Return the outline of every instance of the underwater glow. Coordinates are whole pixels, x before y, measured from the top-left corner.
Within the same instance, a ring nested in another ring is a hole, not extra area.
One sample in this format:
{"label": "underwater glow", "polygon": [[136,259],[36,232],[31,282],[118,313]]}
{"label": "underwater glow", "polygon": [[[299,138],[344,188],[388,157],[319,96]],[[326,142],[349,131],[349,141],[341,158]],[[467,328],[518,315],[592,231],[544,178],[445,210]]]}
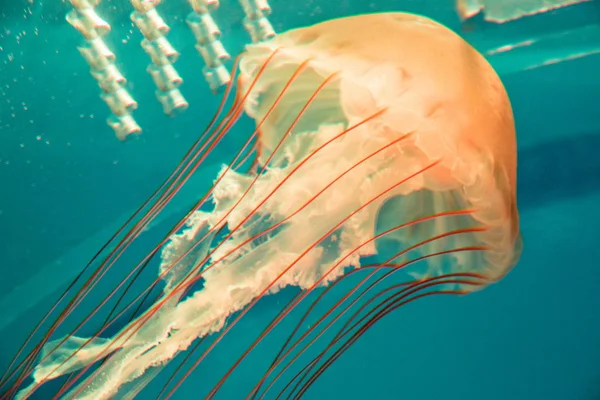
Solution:
{"label": "underwater glow", "polygon": [[[311,293],[333,287],[355,272],[364,272],[364,278],[307,331],[318,336],[332,327],[325,322],[329,315],[347,324],[283,389],[275,385],[298,358],[313,342],[306,344],[307,334],[286,344],[263,378],[250,390],[251,397],[266,396],[271,389],[299,397],[342,352],[384,315],[416,299],[435,294],[466,294],[499,280],[516,264],[521,252],[516,193],[516,146],[514,122],[510,102],[500,79],[483,56],[452,31],[427,18],[403,13],[388,13],[348,17],[282,33],[269,40],[249,45],[240,57],[235,101],[228,114],[212,123],[173,174],[140,209],[139,218],[113,247],[33,350],[16,359],[2,379],[8,397],[27,398],[48,381],[70,374],[54,397],[100,399],[121,395],[131,399],[172,359],[199,338],[214,337],[213,343],[195,358],[189,372],[203,361],[212,349],[260,299],[291,285],[302,289],[214,387],[207,397],[213,397],[244,357]],[[161,260],[158,278],[165,286],[152,306],[108,337],[104,332],[118,316],[107,322],[90,338],[76,332],[128,282],[124,280],[67,336],[50,340],[57,328],[82,301],[125,250],[179,190],[217,144],[235,125],[242,112],[255,120],[257,128],[231,163],[223,166],[211,189],[200,197],[195,207],[128,275],[129,280],[160,248]],[[190,372],[175,381],[169,380],[158,397],[170,397]],[[256,159],[249,170],[242,168],[253,153]],[[401,275],[406,279],[400,284],[391,279]]]}

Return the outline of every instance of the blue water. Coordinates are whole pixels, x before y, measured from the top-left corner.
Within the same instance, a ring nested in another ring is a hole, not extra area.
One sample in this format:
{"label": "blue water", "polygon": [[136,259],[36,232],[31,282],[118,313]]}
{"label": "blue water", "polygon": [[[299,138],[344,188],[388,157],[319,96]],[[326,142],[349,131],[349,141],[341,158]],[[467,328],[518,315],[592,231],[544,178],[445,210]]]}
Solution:
{"label": "blue water", "polygon": [[[482,51],[534,37],[555,37],[543,46],[489,58],[498,69],[513,103],[519,144],[518,196],[524,245],[522,260],[502,282],[470,296],[430,298],[400,309],[374,327],[315,383],[305,398],[586,400],[600,400],[600,245],[600,156],[600,53],[533,69],[526,69],[545,60],[565,58],[576,45],[586,50],[600,49],[599,37],[578,36],[572,41],[567,31],[600,24],[600,5],[596,1],[498,26],[476,21],[474,28],[462,29],[450,1],[434,0],[328,1],[289,2],[272,0],[272,22],[278,31],[355,13],[396,10],[415,12],[435,18],[458,31]],[[201,61],[193,46],[193,38],[183,20],[189,8],[184,1],[172,0],[160,7],[172,31],[168,38],[182,54],[175,67],[184,79],[182,90],[191,107],[178,118],[166,118],[154,96],[154,85],[145,71],[148,59],[139,46],[140,34],[130,26],[127,1],[103,2],[99,9],[113,27],[109,42],[141,108],[134,114],[145,132],[136,140],[120,143],[106,124],[107,109],[85,62],[75,49],[81,36],[63,20],[69,5],[0,0],[0,239],[0,371],[6,367],[17,346],[61,288],[73,277],[121,221],[142,202],[171,171],[212,116],[220,99],[209,91],[201,76]],[[183,208],[190,206],[214,176],[218,163],[243,141],[243,128],[224,144],[181,196],[158,230],[173,222]],[[220,10],[224,44],[235,55],[248,39],[239,24],[239,14],[226,14],[235,2],[224,2]],[[259,309],[251,313],[236,335],[255,333],[290,293],[283,293],[261,303]],[[242,398],[235,385],[250,382],[255,375],[251,363],[264,364],[269,349],[258,349],[221,393],[222,398]],[[198,368],[176,394],[176,399],[194,399],[219,372]],[[211,361],[220,372],[244,346],[244,336],[232,337],[218,347]],[[149,398],[159,386],[151,384],[138,398]]]}

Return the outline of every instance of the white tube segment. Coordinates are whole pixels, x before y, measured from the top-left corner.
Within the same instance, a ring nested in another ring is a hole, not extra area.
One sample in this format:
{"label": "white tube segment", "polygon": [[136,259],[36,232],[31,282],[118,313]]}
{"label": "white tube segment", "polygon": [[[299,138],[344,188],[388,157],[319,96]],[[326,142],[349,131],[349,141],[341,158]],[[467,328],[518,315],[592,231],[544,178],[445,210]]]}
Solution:
{"label": "white tube segment", "polygon": [[97,81],[99,86],[102,90],[101,97],[107,104],[112,112],[107,121],[114,130],[119,140],[125,140],[129,135],[141,133],[141,129],[130,113],[137,108],[137,103],[125,88],[126,80],[114,63],[116,58],[114,54],[104,42],[103,37],[109,33],[111,29],[110,25],[97,14],[94,8],[101,0],[69,0],[74,8],[66,16],[67,22],[80,32],[86,41],[77,48],[90,66],[92,75]]}

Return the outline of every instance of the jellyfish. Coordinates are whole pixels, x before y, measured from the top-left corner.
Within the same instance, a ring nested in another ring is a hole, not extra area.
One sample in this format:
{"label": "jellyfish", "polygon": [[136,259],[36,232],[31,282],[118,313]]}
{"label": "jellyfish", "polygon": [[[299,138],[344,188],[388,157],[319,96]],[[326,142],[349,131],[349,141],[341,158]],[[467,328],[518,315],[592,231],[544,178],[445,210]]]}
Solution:
{"label": "jellyfish", "polygon": [[[451,30],[427,18],[407,13],[381,13],[336,19],[282,33],[266,41],[248,45],[236,62],[237,84],[229,112],[222,112],[234,85],[228,87],[219,113],[169,177],[89,265],[91,273],[50,324],[37,327],[42,337],[35,345],[31,335],[2,379],[7,394],[27,399],[45,383],[63,377],[54,397],[93,399],[134,396],[182,351],[188,354],[157,396],[167,399],[260,299],[292,286],[300,289],[205,396],[212,399],[247,355],[298,308],[305,306],[273,362],[247,394],[251,398],[268,398],[277,394],[296,399],[371,326],[394,310],[424,296],[467,294],[500,280],[516,263],[522,251],[516,197],[516,145],[514,121],[509,99],[500,79],[484,57]],[[255,121],[256,128],[231,162],[224,164],[207,192],[200,195],[197,203],[116,287],[69,334],[55,339],[57,329],[179,190],[226,134],[236,129],[243,113]],[[104,308],[153,256],[160,255],[158,278],[122,309],[133,307],[138,299],[159,286],[159,293],[151,304],[117,329],[109,330],[124,312],[114,313],[89,336],[79,333],[95,312]],[[323,300],[342,285],[344,294],[334,302]],[[198,347],[209,336],[209,345]]]}

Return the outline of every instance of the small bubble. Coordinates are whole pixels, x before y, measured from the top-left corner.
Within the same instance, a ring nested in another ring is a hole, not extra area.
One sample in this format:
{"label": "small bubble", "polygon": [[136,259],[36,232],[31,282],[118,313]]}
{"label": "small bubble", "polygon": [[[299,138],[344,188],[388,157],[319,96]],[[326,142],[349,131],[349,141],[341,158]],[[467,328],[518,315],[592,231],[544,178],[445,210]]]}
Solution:
{"label": "small bubble", "polygon": [[36,135],[36,140],[40,141],[42,138],[39,134],[37,137]]}

